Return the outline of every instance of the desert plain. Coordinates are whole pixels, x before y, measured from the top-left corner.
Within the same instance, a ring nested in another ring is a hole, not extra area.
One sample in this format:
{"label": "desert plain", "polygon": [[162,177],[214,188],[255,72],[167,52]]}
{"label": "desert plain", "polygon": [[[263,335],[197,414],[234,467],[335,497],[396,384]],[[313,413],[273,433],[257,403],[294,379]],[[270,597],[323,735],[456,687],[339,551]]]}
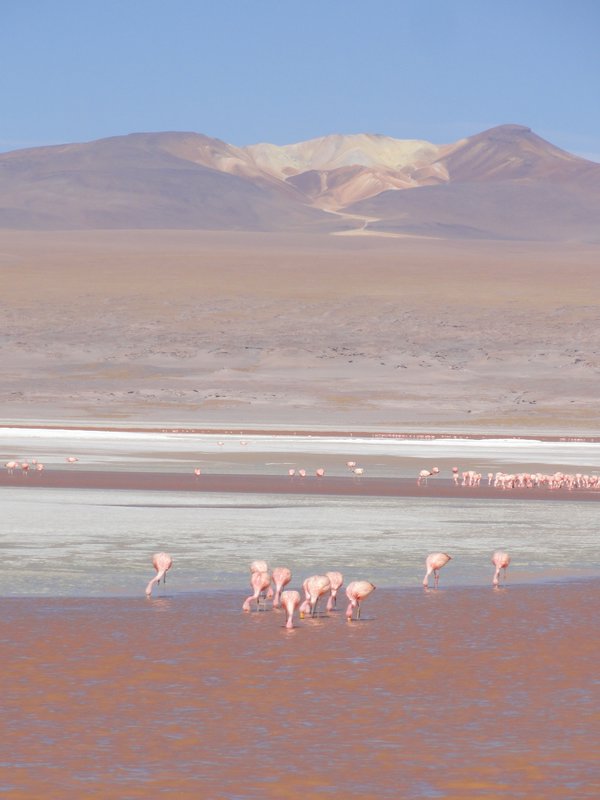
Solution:
{"label": "desert plain", "polygon": [[592,435],[598,431],[597,393],[600,364],[599,244],[435,239],[354,231],[327,235],[169,230],[5,231],[0,231],[0,258],[2,319],[0,400],[5,424],[41,421],[122,425],[173,423],[197,427],[364,429]]}

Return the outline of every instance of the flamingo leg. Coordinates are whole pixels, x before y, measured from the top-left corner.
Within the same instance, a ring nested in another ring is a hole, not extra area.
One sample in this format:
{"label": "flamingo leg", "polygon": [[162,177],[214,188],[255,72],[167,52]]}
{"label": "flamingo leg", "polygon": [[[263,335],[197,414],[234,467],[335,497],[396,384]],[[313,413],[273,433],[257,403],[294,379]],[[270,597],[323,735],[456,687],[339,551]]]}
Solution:
{"label": "flamingo leg", "polygon": [[359,603],[357,603],[357,619],[360,619],[361,615],[361,607]]}

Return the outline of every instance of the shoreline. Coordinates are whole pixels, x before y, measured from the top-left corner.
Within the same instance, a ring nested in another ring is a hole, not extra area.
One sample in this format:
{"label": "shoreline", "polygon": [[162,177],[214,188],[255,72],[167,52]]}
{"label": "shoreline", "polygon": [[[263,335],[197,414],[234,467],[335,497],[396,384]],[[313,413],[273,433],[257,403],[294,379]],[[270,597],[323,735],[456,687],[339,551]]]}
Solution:
{"label": "shoreline", "polygon": [[10,423],[0,423],[0,428],[10,430],[39,430],[48,431],[126,433],[162,434],[255,436],[383,439],[413,440],[420,441],[440,440],[492,441],[499,440],[583,443],[600,443],[600,436],[557,435],[526,433],[489,433],[392,431],[342,428],[337,429],[308,427],[282,428],[231,426],[170,426],[163,424],[148,425],[82,424],[73,425],[46,422]]}
{"label": "shoreline", "polygon": [[40,473],[34,472],[26,476],[0,471],[0,487],[28,489],[32,488],[122,490],[187,492],[199,494],[208,493],[273,494],[357,497],[413,497],[455,499],[482,499],[556,501],[600,501],[600,491],[596,489],[580,489],[516,488],[504,490],[490,486],[469,487],[455,484],[451,479],[441,478],[431,479],[427,485],[417,485],[415,478],[349,477],[325,476],[321,478],[313,476],[302,477],[296,476],[224,474],[203,474],[199,477],[183,473],[98,470],[47,469]]}
{"label": "shoreline", "polygon": [[[447,583],[439,589],[430,588],[426,589],[421,585],[420,579],[415,579],[415,585],[377,585],[377,595],[386,599],[399,595],[410,597],[421,594],[436,594],[440,595],[489,592],[507,593],[536,590],[543,591],[558,586],[563,587],[580,587],[586,584],[595,589],[598,579],[597,573],[591,569],[583,571],[556,571],[550,574],[545,573],[532,577],[533,573],[529,572],[526,580],[513,580],[508,584],[495,589],[491,586],[490,581]],[[169,589],[165,594],[155,594],[150,597],[145,596],[140,589],[134,593],[112,593],[30,594],[0,594],[0,599],[12,601],[75,604],[86,601],[111,603],[135,601],[139,603],[152,603],[159,607],[164,602],[189,601],[198,598],[226,599],[231,602],[231,613],[236,616],[241,614],[240,599],[247,593],[247,586],[240,581],[239,585],[218,586],[212,585],[202,588]],[[338,607],[332,612],[319,612],[319,620],[340,618],[340,608]],[[279,611],[268,605],[261,611],[254,610],[249,613],[250,617],[267,615]]]}

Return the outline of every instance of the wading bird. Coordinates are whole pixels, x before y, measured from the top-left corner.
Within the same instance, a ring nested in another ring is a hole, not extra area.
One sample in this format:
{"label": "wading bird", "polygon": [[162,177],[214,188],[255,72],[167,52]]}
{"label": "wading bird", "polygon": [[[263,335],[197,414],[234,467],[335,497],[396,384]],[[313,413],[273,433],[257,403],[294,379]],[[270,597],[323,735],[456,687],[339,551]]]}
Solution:
{"label": "wading bird", "polygon": [[356,619],[360,619],[360,615],[361,611],[360,602],[374,591],[376,587],[372,583],[362,580],[351,582],[346,589],[346,595],[349,601],[349,604],[346,610],[346,617],[348,621],[352,621],[354,612],[356,608]]}
{"label": "wading bird", "polygon": [[336,571],[326,572],[326,576],[330,581],[330,596],[327,602],[327,611],[330,611],[336,607],[337,592],[343,586],[343,577],[342,573]]}
{"label": "wading bird", "polygon": [[173,562],[169,554],[162,552],[154,554],[152,559],[152,563],[157,573],[154,578],[151,579],[146,588],[145,592],[147,597],[151,596],[152,590],[154,584],[160,584],[161,578],[166,585],[166,573],[171,567]]}
{"label": "wading bird", "polygon": [[508,553],[501,551],[496,551],[492,557],[492,563],[495,568],[495,573],[493,579],[493,585],[498,586],[500,582],[500,573],[502,569],[505,583],[506,581],[506,571],[510,563],[510,557]]}
{"label": "wading bird", "polygon": [[273,598],[273,607],[278,608],[280,604],[280,599],[283,588],[291,581],[292,575],[291,570],[286,567],[275,567],[272,572],[272,580],[275,588]]}
{"label": "wading bird", "polygon": [[300,592],[293,590],[286,590],[281,595],[281,603],[286,613],[286,619],[285,628],[290,629],[294,628],[293,619],[294,611],[299,607],[301,600]]}
{"label": "wading bird", "polygon": [[439,552],[441,553],[433,553],[428,555],[426,559],[426,574],[423,580],[423,586],[427,587],[429,577],[433,571],[434,577],[434,585],[437,589],[439,580],[439,570],[452,559],[449,555]]}
{"label": "wading bird", "polygon": [[330,591],[331,586],[329,578],[325,575],[316,575],[308,578],[303,582],[303,588],[305,595],[305,599],[300,607],[300,617],[303,618],[305,613],[309,612],[313,618],[317,612],[318,601],[320,597]]}
{"label": "wading bird", "polygon": [[260,605],[260,599],[261,593],[267,590],[270,586],[271,582],[271,578],[268,572],[253,572],[251,578],[251,585],[253,589],[253,594],[248,597],[244,602],[242,608],[243,611],[251,611],[251,601],[256,602],[258,610]]}

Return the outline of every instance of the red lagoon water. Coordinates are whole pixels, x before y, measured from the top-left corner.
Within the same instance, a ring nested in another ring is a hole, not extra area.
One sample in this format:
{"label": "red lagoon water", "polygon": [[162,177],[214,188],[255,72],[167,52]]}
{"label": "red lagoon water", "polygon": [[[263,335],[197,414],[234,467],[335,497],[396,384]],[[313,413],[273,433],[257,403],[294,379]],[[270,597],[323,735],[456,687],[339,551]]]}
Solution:
{"label": "red lagoon water", "polygon": [[590,798],[600,796],[599,743],[598,622],[599,586],[593,581],[500,589],[378,590],[365,603],[361,622],[346,623],[340,614],[299,622],[296,630],[286,632],[280,612],[240,613],[245,591],[157,597],[153,599],[4,599],[0,634],[3,664],[0,772],[0,793],[11,798],[142,798],[164,796],[199,798]]}

